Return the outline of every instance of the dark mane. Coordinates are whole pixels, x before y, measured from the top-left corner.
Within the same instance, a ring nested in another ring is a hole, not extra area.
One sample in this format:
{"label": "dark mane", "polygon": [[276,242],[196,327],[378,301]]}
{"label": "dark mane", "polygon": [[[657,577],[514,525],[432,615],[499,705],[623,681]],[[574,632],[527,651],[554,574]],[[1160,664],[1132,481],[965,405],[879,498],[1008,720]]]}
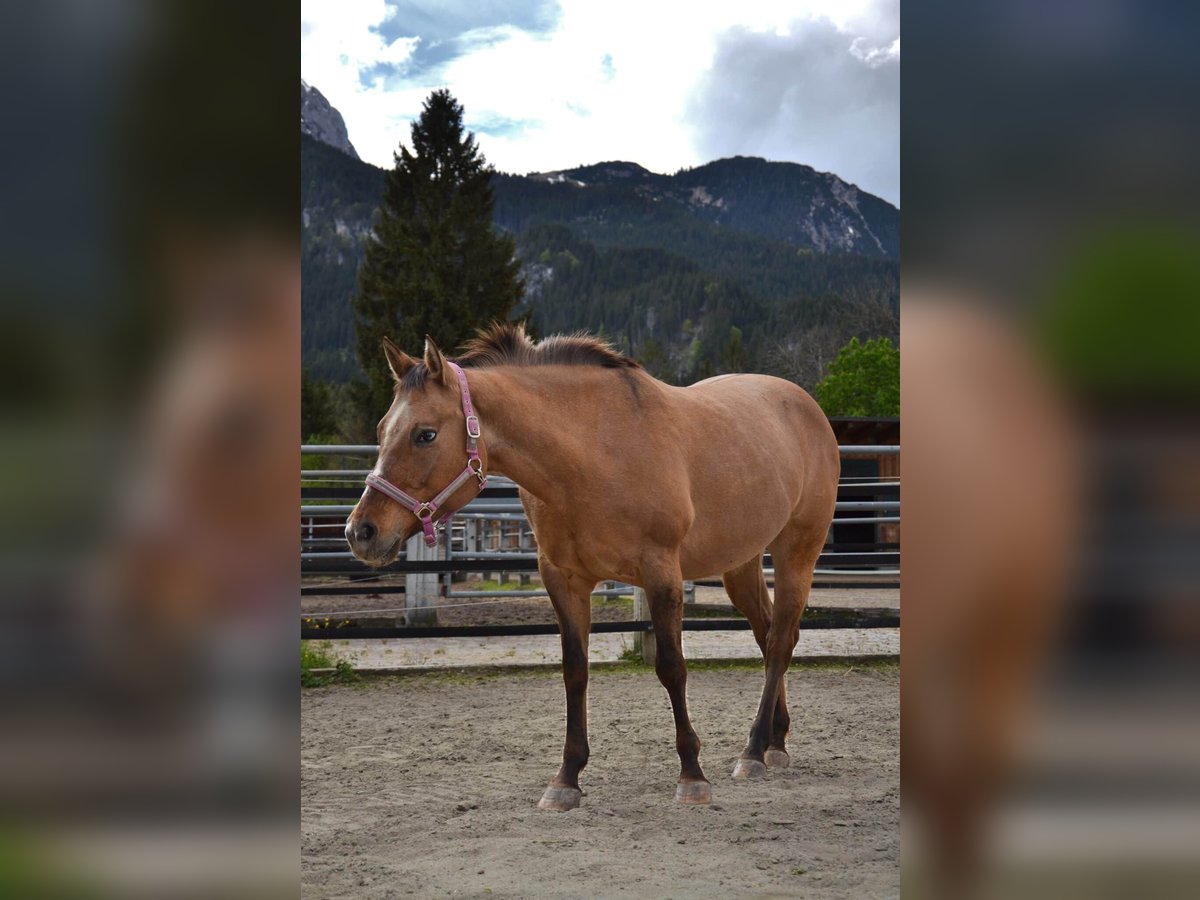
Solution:
{"label": "dark mane", "polygon": [[[463,368],[483,368],[508,365],[521,367],[553,365],[591,366],[622,369],[641,368],[640,363],[621,354],[605,341],[584,333],[551,336],[536,342],[528,337],[523,324],[494,323],[465,344],[462,353],[453,359]],[[424,385],[428,372],[422,361],[407,372],[402,383],[406,389]]]}

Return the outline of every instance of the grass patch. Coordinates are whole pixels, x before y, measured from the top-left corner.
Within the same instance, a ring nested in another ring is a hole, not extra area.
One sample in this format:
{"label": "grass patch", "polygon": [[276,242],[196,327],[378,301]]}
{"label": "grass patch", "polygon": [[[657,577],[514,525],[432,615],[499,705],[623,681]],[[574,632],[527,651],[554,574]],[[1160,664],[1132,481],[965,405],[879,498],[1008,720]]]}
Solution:
{"label": "grass patch", "polygon": [[622,649],[619,655],[619,660],[622,662],[642,664],[642,653],[632,645],[623,643]]}
{"label": "grass patch", "polygon": [[633,606],[633,596],[621,595],[619,596],[597,596],[592,598],[592,608],[625,609],[632,610]]}
{"label": "grass patch", "polygon": [[542,587],[540,583],[521,584],[519,580],[509,580],[502,582],[494,580],[482,580],[477,582],[468,583],[465,588],[469,590],[488,591],[540,590]]}
{"label": "grass patch", "polygon": [[0,832],[0,896],[35,898],[64,897],[81,898],[99,898],[105,895],[100,888],[84,883],[81,875],[63,872],[58,850],[47,847],[44,839],[16,831],[12,826],[6,824]]}
{"label": "grass patch", "polygon": [[349,662],[338,658],[334,652],[330,641],[302,641],[300,649],[301,687],[317,687],[334,683],[345,684],[357,680],[358,676]]}

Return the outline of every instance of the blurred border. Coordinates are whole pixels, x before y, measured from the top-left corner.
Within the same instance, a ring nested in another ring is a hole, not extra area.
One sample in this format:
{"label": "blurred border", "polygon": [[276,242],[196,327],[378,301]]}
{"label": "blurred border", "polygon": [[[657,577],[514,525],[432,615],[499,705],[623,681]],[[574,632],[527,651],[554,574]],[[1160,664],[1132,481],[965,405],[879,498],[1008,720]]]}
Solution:
{"label": "blurred border", "polygon": [[904,186],[902,369],[909,506],[904,591],[907,627],[903,650],[905,892],[995,896],[1195,896],[1200,871],[1200,725],[1193,716],[1200,623],[1200,494],[1194,472],[1200,453],[1200,356],[1195,350],[1200,301],[1200,120],[1195,111],[1197,9],[1192,5],[1111,0],[1015,3],[907,2],[901,11],[904,48],[902,155]]}
{"label": "blurred border", "polygon": [[0,265],[3,464],[4,528],[0,749],[0,894],[24,897],[53,888],[92,894],[292,894],[297,880],[295,800],[298,787],[293,459],[299,422],[299,163],[295,131],[299,20],[294,4],[131,0],[50,3],[6,4],[0,15],[0,84],[5,85]]}

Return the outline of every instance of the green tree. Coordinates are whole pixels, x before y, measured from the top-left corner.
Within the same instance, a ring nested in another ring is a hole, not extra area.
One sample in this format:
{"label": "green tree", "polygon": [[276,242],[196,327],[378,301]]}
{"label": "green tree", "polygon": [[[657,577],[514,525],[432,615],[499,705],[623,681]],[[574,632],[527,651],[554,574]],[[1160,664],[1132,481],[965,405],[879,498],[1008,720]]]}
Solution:
{"label": "green tree", "polygon": [[881,337],[862,343],[855,337],[841,349],[829,368],[827,376],[815,385],[814,393],[823,410],[830,416],[898,416],[900,405],[900,351],[889,338]]}
{"label": "green tree", "polygon": [[722,361],[726,372],[732,373],[744,371],[745,367],[745,355],[742,330],[736,326],[730,326],[729,335],[722,352]]}
{"label": "green tree", "polygon": [[426,333],[449,352],[489,321],[507,319],[524,291],[512,238],[493,229],[493,171],[477,148],[474,135],[464,131],[462,107],[446,89],[430,94],[411,130],[411,150],[401,144],[392,170],[387,174],[374,239],[369,242],[358,275],[358,289],[351,302],[355,318],[357,355],[367,380],[354,386],[353,399],[364,420],[374,422],[391,401],[392,379],[380,347],[385,335],[412,354],[418,353]]}
{"label": "green tree", "polygon": [[665,350],[660,342],[651,336],[650,338],[644,339],[639,349],[638,358],[647,372],[657,378],[668,383],[674,383],[676,379],[669,354]]}
{"label": "green tree", "polygon": [[327,383],[313,379],[308,369],[304,369],[302,373],[301,390],[301,442],[316,437],[337,434],[335,401],[330,387]]}

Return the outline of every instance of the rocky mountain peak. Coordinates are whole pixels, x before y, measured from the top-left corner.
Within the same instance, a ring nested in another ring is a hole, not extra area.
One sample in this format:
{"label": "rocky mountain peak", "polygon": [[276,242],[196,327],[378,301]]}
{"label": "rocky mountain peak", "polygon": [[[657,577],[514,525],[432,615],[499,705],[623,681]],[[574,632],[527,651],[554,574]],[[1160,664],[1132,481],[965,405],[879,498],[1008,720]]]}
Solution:
{"label": "rocky mountain peak", "polygon": [[316,88],[311,86],[301,78],[301,131],[306,134],[343,152],[356,159],[360,158],[350,141],[343,117]]}

